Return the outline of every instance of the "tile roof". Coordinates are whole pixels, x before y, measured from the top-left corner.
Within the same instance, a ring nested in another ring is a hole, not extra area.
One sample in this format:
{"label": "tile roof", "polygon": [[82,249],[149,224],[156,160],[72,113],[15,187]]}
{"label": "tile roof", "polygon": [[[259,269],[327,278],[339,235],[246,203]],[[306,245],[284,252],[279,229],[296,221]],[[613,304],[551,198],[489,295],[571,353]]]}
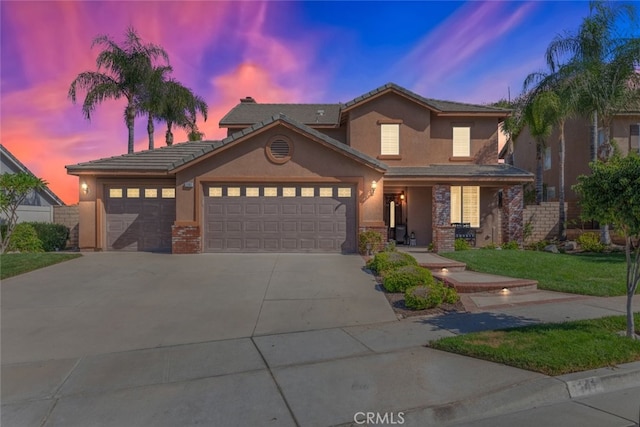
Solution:
{"label": "tile roof", "polygon": [[264,120],[275,115],[282,114],[302,124],[315,126],[328,125],[332,126],[339,124],[340,116],[340,104],[264,104],[248,102],[241,102],[228,112],[220,121],[220,126],[227,126],[250,125]]}
{"label": "tile roof", "polygon": [[70,174],[86,171],[106,171],[153,172],[169,174],[177,168],[197,159],[202,156],[218,149],[278,121],[285,123],[301,131],[321,140],[338,151],[342,152],[372,167],[382,170],[386,170],[387,166],[383,163],[321,133],[282,114],[278,114],[233,134],[220,141],[196,141],[177,144],[172,146],[95,160],[74,165],[65,166]]}
{"label": "tile roof", "polygon": [[456,164],[441,164],[418,167],[389,167],[384,178],[438,178],[442,177],[451,178],[520,178],[529,180],[534,178],[533,174],[522,169],[506,164],[483,165],[471,164],[466,164],[462,165]]}
{"label": "tile roof", "polygon": [[343,109],[347,109],[380,93],[390,90],[397,91],[426,105],[441,113],[495,113],[507,115],[510,113],[510,110],[496,107],[464,103],[426,98],[400,86],[394,83],[388,83],[371,91],[357,97],[343,105]]}

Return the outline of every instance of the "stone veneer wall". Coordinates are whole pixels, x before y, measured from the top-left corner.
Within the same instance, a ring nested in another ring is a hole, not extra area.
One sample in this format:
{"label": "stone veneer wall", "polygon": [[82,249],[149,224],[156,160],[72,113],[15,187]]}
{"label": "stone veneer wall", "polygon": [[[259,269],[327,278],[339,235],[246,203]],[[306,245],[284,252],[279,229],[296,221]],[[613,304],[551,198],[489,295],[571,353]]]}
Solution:
{"label": "stone veneer wall", "polygon": [[434,251],[437,253],[454,251],[455,247],[454,245],[455,237],[454,228],[450,223],[451,214],[450,209],[450,186],[446,185],[434,185],[432,188],[432,207],[433,237]]}
{"label": "stone veneer wall", "polygon": [[502,223],[502,243],[514,241],[523,244],[523,232],[524,228],[523,215],[523,196],[524,194],[522,185],[514,185],[503,188]]}
{"label": "stone veneer wall", "polygon": [[[535,242],[557,238],[558,234],[559,220],[559,202],[541,202],[540,205],[526,205],[523,211],[524,224],[531,223],[532,227],[532,234],[527,239],[526,243]],[[565,202],[565,209],[568,209],[568,204]]]}
{"label": "stone veneer wall", "polygon": [[172,254],[196,254],[201,252],[201,242],[200,227],[196,225],[172,225]]}
{"label": "stone veneer wall", "polygon": [[67,241],[66,249],[75,249],[79,247],[79,207],[76,203],[75,205],[53,206],[53,222],[55,223],[64,225],[69,228],[69,237]]}

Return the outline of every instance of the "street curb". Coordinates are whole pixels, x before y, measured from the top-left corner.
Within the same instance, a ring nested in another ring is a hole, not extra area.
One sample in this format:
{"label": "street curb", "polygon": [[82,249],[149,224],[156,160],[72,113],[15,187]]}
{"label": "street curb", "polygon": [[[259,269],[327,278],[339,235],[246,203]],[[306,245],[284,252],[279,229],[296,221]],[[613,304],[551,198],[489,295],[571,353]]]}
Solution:
{"label": "street curb", "polygon": [[640,385],[640,362],[634,362],[611,367],[598,369],[594,370],[563,375],[555,378],[566,384],[571,399],[584,397],[606,392],[610,392],[634,386]]}

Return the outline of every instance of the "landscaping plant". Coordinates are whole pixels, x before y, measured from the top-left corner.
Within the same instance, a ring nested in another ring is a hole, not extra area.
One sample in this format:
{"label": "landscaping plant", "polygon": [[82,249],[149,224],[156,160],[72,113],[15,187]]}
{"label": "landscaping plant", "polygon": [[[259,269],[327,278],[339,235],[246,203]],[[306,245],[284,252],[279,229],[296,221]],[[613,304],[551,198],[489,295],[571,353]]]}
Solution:
{"label": "landscaping plant", "polygon": [[626,282],[627,300],[626,304],[627,322],[627,336],[631,338],[635,337],[635,332],[632,305],[632,300],[640,280],[640,156],[631,153],[626,158],[616,155],[607,162],[596,161],[590,164],[592,174],[588,176],[583,175],[578,178],[578,184],[573,187],[581,197],[582,217],[596,220],[604,224],[613,224],[625,238],[626,276]]}
{"label": "landscaping plant", "polygon": [[45,188],[46,183],[42,180],[29,173],[20,172],[22,173],[4,173],[0,175],[0,212],[6,220],[6,229],[1,237],[0,246],[0,253],[4,253],[8,248],[11,236],[18,223],[17,209],[29,194],[30,192]]}
{"label": "landscaping plant", "polygon": [[362,255],[367,255],[374,254],[381,251],[384,247],[382,234],[374,230],[367,230],[359,233],[359,253]]}
{"label": "landscaping plant", "polygon": [[408,265],[418,265],[417,260],[409,254],[401,252],[386,251],[377,253],[367,264],[367,267],[377,274],[382,275],[391,270],[400,267]]}
{"label": "landscaping plant", "polygon": [[8,251],[13,252],[44,252],[42,245],[42,243],[38,237],[36,231],[32,225],[28,223],[19,223],[15,228],[9,240],[8,247]]}
{"label": "landscaping plant", "polygon": [[432,274],[428,269],[415,265],[405,265],[392,270],[385,274],[383,281],[383,287],[389,292],[404,292],[408,288],[420,285],[433,285],[434,281]]}

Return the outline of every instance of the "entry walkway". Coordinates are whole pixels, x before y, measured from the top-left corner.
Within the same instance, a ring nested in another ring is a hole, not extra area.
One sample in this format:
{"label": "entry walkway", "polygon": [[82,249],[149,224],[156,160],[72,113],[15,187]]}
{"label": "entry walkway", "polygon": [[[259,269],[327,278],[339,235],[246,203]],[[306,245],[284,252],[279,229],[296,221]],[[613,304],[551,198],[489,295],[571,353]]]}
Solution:
{"label": "entry walkway", "polygon": [[399,246],[397,250],[411,254],[418,262],[422,266],[431,270],[434,276],[439,279],[452,286],[461,294],[481,292],[504,291],[532,291],[537,289],[537,281],[533,280],[514,278],[471,271],[466,270],[466,266],[464,263],[449,259],[428,251],[425,247]]}

